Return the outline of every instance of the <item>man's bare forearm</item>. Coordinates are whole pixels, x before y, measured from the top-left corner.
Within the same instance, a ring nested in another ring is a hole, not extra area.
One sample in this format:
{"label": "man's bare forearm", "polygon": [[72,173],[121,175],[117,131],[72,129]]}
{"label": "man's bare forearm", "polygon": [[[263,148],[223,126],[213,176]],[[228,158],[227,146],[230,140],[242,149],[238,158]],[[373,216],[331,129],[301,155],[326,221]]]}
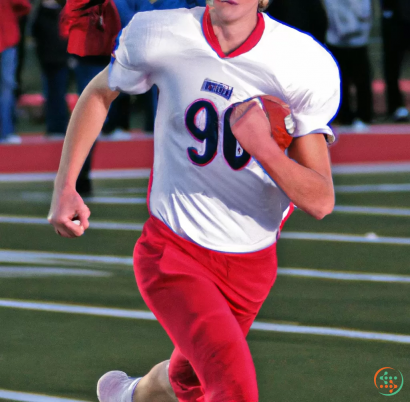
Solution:
{"label": "man's bare forearm", "polygon": [[106,68],[105,70],[95,77],[86,88],[80,97],[78,102],[71,117],[64,143],[61,161],[56,181],[56,188],[62,188],[66,186],[75,187],[75,183],[86,158],[91,148],[100,132],[107,115],[110,104],[116,97],[119,93],[109,90],[107,82],[108,78],[108,72]]}
{"label": "man's bare forearm", "polygon": [[[319,172],[310,167],[303,165],[303,160],[296,162],[284,154],[274,143],[270,146],[266,146],[257,159],[269,175],[287,195],[296,206],[311,215],[317,219],[321,219],[332,211],[334,207],[334,192],[332,179],[330,173],[330,165],[329,171],[325,168],[323,172]],[[325,150],[321,150],[322,155]]]}

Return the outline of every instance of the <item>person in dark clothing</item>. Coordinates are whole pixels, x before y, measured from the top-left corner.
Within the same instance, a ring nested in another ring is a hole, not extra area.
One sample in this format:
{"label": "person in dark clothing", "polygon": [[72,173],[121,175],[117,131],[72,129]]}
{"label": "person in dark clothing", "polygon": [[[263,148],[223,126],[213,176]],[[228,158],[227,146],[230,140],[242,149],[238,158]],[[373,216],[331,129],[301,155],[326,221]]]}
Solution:
{"label": "person in dark clothing", "polygon": [[[326,41],[329,49],[339,63],[342,80],[342,90],[343,94],[341,106],[337,117],[339,123],[353,126],[357,130],[365,130],[373,118],[372,75],[368,52],[369,37],[372,24],[372,13],[371,0],[323,0],[327,11],[329,24]],[[351,86],[356,89],[357,106],[354,110],[351,94]]]}
{"label": "person in dark clothing", "polygon": [[[69,78],[69,64],[74,70],[77,91],[80,95],[90,81],[110,62],[110,56],[101,56],[69,57],[67,50],[68,40],[60,34],[59,20],[62,7],[55,0],[42,0],[38,6],[33,26],[33,35],[37,44],[37,54],[43,74],[43,85],[46,102],[46,135],[52,138],[64,138],[67,129],[69,118],[66,100]],[[127,100],[129,104],[129,96],[125,94],[113,103],[112,107],[102,130],[104,134],[110,134],[120,126],[124,131],[129,129],[129,109]],[[92,189],[89,173],[91,168],[91,154],[86,161],[77,181],[77,190],[84,196],[91,195]]]}
{"label": "person in dark clothing", "polygon": [[409,121],[409,112],[405,105],[404,97],[399,88],[399,83],[405,52],[410,49],[410,1],[406,0],[381,0],[382,16],[383,57],[384,71],[387,93],[387,101],[388,113],[395,122]]}
{"label": "person in dark clothing", "polygon": [[37,13],[34,21],[32,34],[36,41],[36,45],[37,54],[43,74],[43,85],[46,102],[46,135],[64,137],[67,128],[69,116],[66,102],[66,98],[69,75],[67,45],[67,41],[59,35],[59,16],[61,8],[55,1],[49,0],[42,0],[37,9]]}
{"label": "person in dark clothing", "polygon": [[[205,5],[205,0],[161,0],[155,1],[141,0],[57,0],[64,7],[60,21],[60,31],[68,40],[68,53],[75,55],[77,63],[75,71],[80,93],[96,75],[102,71],[109,62],[116,38],[122,27],[125,27],[137,12],[158,9],[192,8],[198,5]],[[130,96],[122,93],[113,103],[106,121],[102,130],[102,134],[108,134],[115,126],[121,130],[114,130],[112,139],[128,139],[124,135],[124,131],[129,129]],[[92,149],[77,180],[76,189],[83,196],[90,195],[92,191],[92,184],[90,178],[92,151]],[[153,132],[153,122],[155,115],[154,109],[147,120],[146,129]],[[155,106],[151,109],[156,108],[156,95],[151,89],[151,97],[150,102]],[[128,118],[124,117],[128,113]]]}
{"label": "person in dark clothing", "polygon": [[25,50],[26,42],[26,30],[28,19],[27,15],[20,18],[19,24],[20,36],[20,41],[17,47],[17,61],[16,78],[16,82],[17,88],[16,86],[15,95],[17,99],[22,95],[24,90],[22,84],[22,72],[24,67],[26,54]]}
{"label": "person in dark clothing", "polygon": [[327,27],[327,17],[326,12],[321,0],[273,0],[266,11],[274,18],[300,30],[310,34],[321,43],[325,43]]}
{"label": "person in dark clothing", "polygon": [[[110,135],[111,139],[124,140],[129,139],[130,135],[127,131],[129,130],[130,107],[128,106],[130,102],[130,96],[126,94],[121,94],[124,96],[119,96],[112,104],[102,129],[102,134],[106,136]],[[100,55],[102,56],[72,56],[74,61],[74,70],[78,93],[81,94],[93,78],[101,72],[110,61],[110,56]],[[76,182],[76,191],[83,196],[91,196],[93,191],[90,175],[94,147],[93,147],[86,160]]]}

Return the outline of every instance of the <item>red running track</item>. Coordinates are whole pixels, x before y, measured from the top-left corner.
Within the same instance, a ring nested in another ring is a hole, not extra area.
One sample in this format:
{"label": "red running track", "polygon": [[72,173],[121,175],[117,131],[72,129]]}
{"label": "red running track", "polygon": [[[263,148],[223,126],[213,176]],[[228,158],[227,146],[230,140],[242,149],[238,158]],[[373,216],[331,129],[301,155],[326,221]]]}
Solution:
{"label": "red running track", "polygon": [[[333,164],[348,164],[410,162],[410,125],[381,125],[371,127],[367,132],[353,133],[348,130],[338,130],[340,134],[337,143],[329,147]],[[23,143],[19,145],[0,145],[0,173],[49,172],[55,172],[58,168],[62,147],[63,140],[50,140],[40,135],[28,135],[23,137]],[[153,161],[153,136],[134,132],[130,141],[97,141],[93,162],[93,169],[122,169],[151,168]]]}

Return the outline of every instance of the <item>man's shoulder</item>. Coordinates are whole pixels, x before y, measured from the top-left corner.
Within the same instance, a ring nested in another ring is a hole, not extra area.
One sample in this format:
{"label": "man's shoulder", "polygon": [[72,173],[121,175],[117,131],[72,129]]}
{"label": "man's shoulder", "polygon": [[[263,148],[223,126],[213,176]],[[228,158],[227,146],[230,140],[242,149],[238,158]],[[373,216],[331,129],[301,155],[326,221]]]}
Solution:
{"label": "man's shoulder", "polygon": [[308,33],[299,30],[272,18],[265,14],[265,22],[267,33],[267,39],[266,44],[270,43],[272,47],[279,49],[288,55],[286,56],[291,60],[304,58],[313,60],[316,62],[320,59],[333,60],[332,56],[326,48],[312,36]]}
{"label": "man's shoulder", "polygon": [[[318,77],[328,74],[329,70],[338,72],[338,67],[334,58],[327,48],[310,35],[271,18],[265,15],[265,19],[267,35],[264,41],[264,52],[269,59],[270,64],[279,70],[285,72],[284,76],[289,77],[298,81],[297,76],[304,79],[314,77]],[[270,48],[268,52],[266,48]]]}

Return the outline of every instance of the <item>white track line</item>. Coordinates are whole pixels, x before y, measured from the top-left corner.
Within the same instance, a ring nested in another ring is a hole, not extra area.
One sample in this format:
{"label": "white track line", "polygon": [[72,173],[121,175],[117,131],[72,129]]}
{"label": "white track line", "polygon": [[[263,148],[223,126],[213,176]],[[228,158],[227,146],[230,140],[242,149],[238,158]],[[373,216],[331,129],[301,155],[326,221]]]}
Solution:
{"label": "white track line", "polygon": [[[83,263],[98,262],[99,267],[104,264],[113,265],[133,266],[133,259],[128,257],[97,256],[87,255],[80,255],[53,253],[0,250],[0,262],[29,263],[34,264],[38,263],[45,264],[54,264],[57,262],[60,264],[67,263],[72,265],[74,262]],[[385,274],[383,273],[343,272],[297,268],[278,268],[278,275],[287,276],[296,276],[318,278],[323,278],[337,280],[351,280],[406,283],[410,281],[410,276]]]}
{"label": "white track line", "polygon": [[372,215],[400,216],[405,217],[410,215],[410,209],[402,208],[386,208],[382,207],[352,206],[341,206],[339,205],[334,207],[334,212],[349,213],[357,214]]}
{"label": "white track line", "polygon": [[[342,242],[364,243],[373,244],[387,244],[410,245],[410,238],[396,237],[380,237],[374,234],[368,235],[339,234],[327,233],[293,232],[285,232],[287,231],[281,233],[281,238],[285,239],[308,240]],[[124,230],[141,231],[143,227],[143,224],[134,224],[107,222],[92,222],[89,228],[107,230]],[[44,218],[14,217],[0,216],[0,223],[27,224],[47,225],[48,223]],[[369,208],[363,207],[365,209],[359,209],[354,212],[358,213],[371,213]],[[353,212],[354,210],[343,209],[348,207],[342,207],[338,212]],[[390,215],[397,215],[397,209],[390,212]],[[402,213],[398,216],[407,216]],[[377,214],[381,214],[379,208]],[[361,208],[359,207],[349,207],[352,208]],[[404,210],[398,209],[402,212]]]}
{"label": "white track line", "polygon": [[310,278],[320,278],[334,280],[361,281],[392,283],[410,283],[410,276],[402,275],[379,274],[373,273],[344,272],[327,271],[310,269],[289,268],[278,268],[278,275],[303,277]]}
{"label": "white track line", "polygon": [[33,302],[5,299],[0,299],[0,307],[4,307],[31,310],[53,312],[68,313],[110,317],[156,321],[156,318],[152,312],[133,310],[125,310],[121,309],[87,306],[62,304],[41,302]]}
{"label": "white track line", "polygon": [[[0,299],[0,307],[52,312],[91,315],[98,316],[122,318],[156,321],[155,316],[150,312],[86,306],[24,301],[5,299]],[[336,328],[305,326],[282,324],[278,324],[259,322],[255,322],[250,329],[264,331],[285,333],[304,334],[334,336],[347,338],[384,341],[398,343],[410,344],[410,335],[405,335],[369,332]]]}
{"label": "white track line", "polygon": [[[301,268],[278,268],[278,275],[283,276],[294,276],[312,278],[319,278],[335,280],[363,281],[393,283],[391,282],[402,283],[410,283],[410,276],[370,273],[344,272],[327,271]],[[113,276],[111,272],[100,270],[94,270],[67,268],[49,267],[3,266],[0,266],[0,278],[42,277],[55,276],[74,276],[97,277],[106,277]]]}
{"label": "white track line", "polygon": [[110,272],[99,270],[75,269],[62,268],[56,267],[35,267],[13,266],[6,267],[4,266],[0,266],[0,278],[44,277],[57,276],[64,276],[87,277],[109,277],[113,274]]}
{"label": "white track line", "polygon": [[[372,215],[400,216],[405,217],[410,216],[410,209],[404,208],[391,208],[379,207],[357,206],[346,206],[338,205],[334,207],[334,212],[358,214]],[[101,221],[90,221],[90,228],[95,229],[118,230],[128,230],[141,231],[143,227],[144,223],[105,222]],[[35,217],[19,216],[0,215],[0,223],[19,224],[49,225],[48,221],[44,218]]]}
{"label": "white track line", "polygon": [[[115,230],[122,230],[141,231],[143,227],[143,224],[130,224],[126,223],[106,222],[93,222],[93,220],[90,224],[90,229]],[[25,224],[46,225],[50,225],[46,218],[30,217],[6,216],[0,216],[0,223],[17,224]]]}
{"label": "white track line", "polygon": [[[95,204],[109,204],[132,205],[146,205],[146,196],[142,197],[120,197],[98,196],[92,196],[88,197],[83,198],[86,203]],[[11,202],[16,200],[20,200],[24,201],[28,203],[36,202],[45,203],[50,203],[51,198],[51,194],[46,192],[22,192],[16,196],[4,198]]]}
{"label": "white track line", "polygon": [[49,263],[54,264],[68,261],[71,265],[73,262],[86,263],[92,263],[116,265],[133,266],[133,261],[132,257],[109,256],[83,255],[63,253],[35,252],[37,251],[26,251],[4,250],[0,249],[0,262],[19,263],[28,263],[45,264]]}
{"label": "white track line", "polygon": [[292,325],[280,324],[275,324],[259,322],[253,322],[251,329],[263,331],[299,334],[322,335],[356,339],[360,339],[378,341],[382,341],[398,343],[410,344],[410,335],[403,335],[393,334],[351,330],[337,328],[317,327]]}
{"label": "white track line", "polygon": [[36,394],[21,392],[12,391],[3,389],[0,389],[0,399],[6,399],[15,401],[28,402],[87,402],[89,401],[70,399],[58,397],[53,397],[40,394]]}
{"label": "white track line", "polygon": [[352,194],[359,193],[387,193],[406,192],[410,192],[410,184],[406,183],[404,184],[385,184],[363,185],[341,185],[335,186],[335,192],[338,193]]}
{"label": "white track line", "polygon": [[0,174],[0,183],[15,182],[37,182],[52,181],[56,178],[56,173],[14,173],[6,174],[2,173],[4,174]]}
{"label": "white track line", "polygon": [[281,239],[303,240],[337,242],[359,243],[378,244],[410,245],[410,238],[394,237],[378,237],[377,235],[371,234],[363,236],[361,235],[341,234],[323,233],[298,232],[281,232]]}
{"label": "white track line", "polygon": [[148,179],[150,176],[151,169],[112,169],[110,170],[95,170],[91,172],[91,178],[94,179],[132,179],[137,178],[144,179]]}
{"label": "white track line", "polygon": [[103,204],[112,204],[133,205],[137,204],[139,205],[144,204],[145,206],[146,202],[146,197],[128,197],[130,198],[122,197],[105,197],[93,196],[91,197],[85,197],[84,200],[86,203]]}
{"label": "white track line", "polygon": [[410,172],[410,163],[379,163],[375,164],[345,164],[335,165],[331,168],[334,175],[356,174],[393,173],[406,173]]}
{"label": "white track line", "polygon": [[[146,197],[145,195],[141,197],[126,197],[104,196],[92,196],[83,198],[86,203],[93,204],[107,204],[134,205],[146,205]],[[27,191],[11,196],[5,195],[1,200],[12,202],[17,200],[19,201],[23,201],[27,203],[45,203],[49,204],[51,200],[51,193],[45,192],[28,192]]]}
{"label": "white track line", "polygon": [[141,195],[146,195],[147,193],[147,187],[128,187],[126,188],[113,188],[99,189],[97,193],[102,194],[108,196],[112,196],[116,194],[122,194]]}
{"label": "white track line", "polygon": [[[410,163],[378,163],[376,164],[346,164],[334,165],[332,169],[333,173],[337,175],[352,174],[392,173],[406,172],[410,172]],[[150,169],[121,169],[117,170],[99,170],[91,172],[91,179],[124,179],[145,178],[149,178],[150,173]],[[56,173],[12,173],[10,174],[0,174],[0,182],[35,182],[52,181],[55,179]]]}
{"label": "white track line", "polygon": [[[113,170],[95,170],[91,172],[91,179],[122,179],[149,178],[150,174],[150,169],[123,169],[117,170],[113,169]],[[10,174],[0,174],[0,182],[37,182],[52,181],[56,178],[56,173],[12,173]]]}

